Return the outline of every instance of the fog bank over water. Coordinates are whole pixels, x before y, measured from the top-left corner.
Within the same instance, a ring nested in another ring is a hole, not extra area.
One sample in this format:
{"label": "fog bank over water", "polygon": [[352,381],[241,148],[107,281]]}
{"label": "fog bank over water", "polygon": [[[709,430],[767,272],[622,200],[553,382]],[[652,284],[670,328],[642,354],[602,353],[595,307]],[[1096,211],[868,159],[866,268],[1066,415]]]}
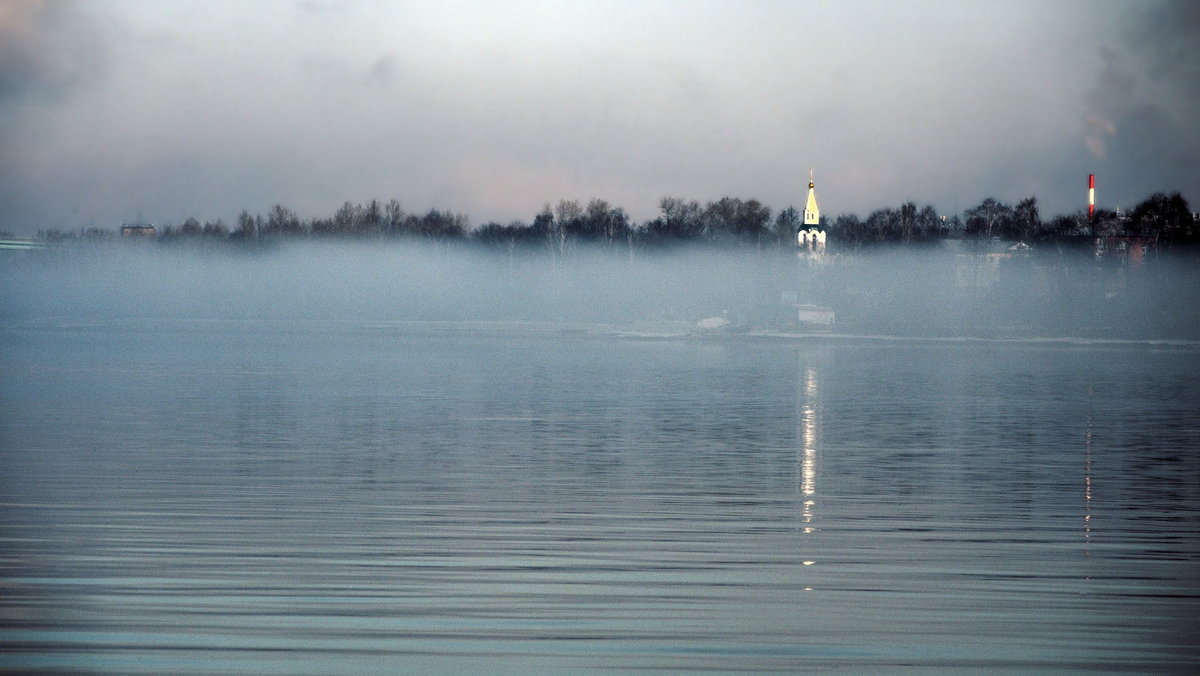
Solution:
{"label": "fog bank over water", "polygon": [[753,298],[759,284],[766,284],[772,275],[759,267],[760,257],[754,254],[718,253],[637,257],[579,252],[563,260],[537,255],[480,252],[469,247],[450,248],[399,243],[289,243],[258,251],[196,250],[114,245],[48,254],[43,262],[31,256],[6,274],[4,294],[14,300],[6,314],[15,318],[145,318],[414,320],[449,321],[499,321],[506,320],[619,322],[654,319],[699,319]]}
{"label": "fog bank over water", "polygon": [[735,330],[796,330],[794,303],[825,305],[838,314],[834,332],[866,335],[1171,339],[1200,339],[1200,271],[1193,256],[1155,256],[1138,265],[1094,258],[1089,252],[1035,251],[1020,257],[940,246],[932,249],[886,249],[867,254],[832,256],[817,264],[775,251],[698,249],[643,252],[577,250],[559,258],[539,253],[481,251],[468,246],[428,246],[409,243],[289,243],[252,251],[221,247],[205,249],[120,242],[23,253],[0,259],[0,319],[7,321],[83,321],[157,318],[400,321],[522,321],[624,324],[661,323],[663,327],[693,327],[705,317],[724,316]]}

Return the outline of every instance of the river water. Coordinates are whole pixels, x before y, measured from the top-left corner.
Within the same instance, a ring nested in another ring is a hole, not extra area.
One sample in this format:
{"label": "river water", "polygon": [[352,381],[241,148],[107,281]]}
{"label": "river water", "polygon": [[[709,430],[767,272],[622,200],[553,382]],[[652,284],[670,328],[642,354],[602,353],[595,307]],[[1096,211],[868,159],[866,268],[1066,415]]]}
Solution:
{"label": "river water", "polygon": [[0,670],[79,673],[500,673],[1168,673],[1200,671],[1200,346],[1194,343],[885,339],[844,336],[697,336],[589,325],[145,319],[104,322],[8,322],[0,334]]}

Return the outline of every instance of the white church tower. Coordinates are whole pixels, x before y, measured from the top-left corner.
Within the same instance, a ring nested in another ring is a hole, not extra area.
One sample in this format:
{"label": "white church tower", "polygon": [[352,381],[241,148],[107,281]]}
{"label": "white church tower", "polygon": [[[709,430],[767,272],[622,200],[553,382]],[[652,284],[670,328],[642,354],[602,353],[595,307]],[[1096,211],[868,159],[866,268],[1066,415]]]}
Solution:
{"label": "white church tower", "polygon": [[819,226],[820,215],[815,193],[815,187],[812,170],[810,167],[810,180],[808,186],[807,200],[804,215],[803,224],[807,227],[815,227]]}
{"label": "white church tower", "polygon": [[803,217],[803,224],[797,235],[797,243],[802,252],[814,254],[823,253],[825,248],[826,234],[820,227],[820,213],[815,194],[815,184],[813,180],[812,170],[810,167],[810,180],[808,184],[807,200]]}

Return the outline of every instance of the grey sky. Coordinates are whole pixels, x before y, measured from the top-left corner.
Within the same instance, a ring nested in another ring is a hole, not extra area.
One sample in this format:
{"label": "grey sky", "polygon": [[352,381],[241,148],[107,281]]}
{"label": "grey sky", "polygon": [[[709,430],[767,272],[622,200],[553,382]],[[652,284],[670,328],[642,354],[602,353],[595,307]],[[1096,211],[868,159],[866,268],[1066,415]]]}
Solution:
{"label": "grey sky", "polygon": [[1062,1],[790,2],[617,1],[599,2],[400,2],[161,0],[91,2],[0,0],[0,229],[26,233],[45,228],[114,227],[122,221],[179,222],[188,216],[231,221],[240,209],[264,212],[278,202],[306,217],[330,215],[342,202],[397,198],[410,212],[438,208],[466,212],[474,223],[531,219],[546,201],[600,197],[626,209],[638,221],[653,217],[663,195],[708,201],[722,196],[755,197],[777,209],[803,203],[808,167],[814,167],[823,211],[859,213],[913,199],[952,214],[990,196],[1009,202],[1036,195],[1046,216],[1084,207],[1087,173],[1097,173],[1099,206],[1129,208],[1155,190],[1176,191],[1200,202],[1200,3]]}

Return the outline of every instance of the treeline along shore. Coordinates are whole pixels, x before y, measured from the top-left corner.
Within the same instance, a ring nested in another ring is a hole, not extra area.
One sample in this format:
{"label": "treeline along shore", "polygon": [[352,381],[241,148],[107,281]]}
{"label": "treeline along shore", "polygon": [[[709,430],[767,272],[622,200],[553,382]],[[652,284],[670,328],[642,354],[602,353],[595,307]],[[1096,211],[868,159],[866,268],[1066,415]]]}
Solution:
{"label": "treeline along shore", "polygon": [[1042,218],[1034,197],[1009,205],[991,198],[948,218],[914,203],[875,210],[864,219],[850,213],[822,219],[824,247],[799,248],[800,215],[792,206],[776,212],[758,201],[726,197],[709,203],[664,197],[656,218],[635,224],[622,209],[599,199],[548,204],[532,221],[471,227],[464,214],[437,210],[409,214],[398,201],[345,204],[331,217],[304,219],[280,204],[264,215],[242,212],[233,226],[190,218],[177,225],[127,226],[121,230],[43,231],[30,250],[0,253],[0,319],[52,317],[371,318],[689,323],[721,315],[734,327],[797,330],[797,307],[825,307],[836,313],[835,331],[843,334],[915,336],[1162,338],[1200,341],[1200,227],[1182,195],[1156,193],[1126,212],[1101,211]]}
{"label": "treeline along shore", "polygon": [[[541,249],[561,255],[578,246],[634,248],[659,248],[682,244],[697,244],[792,248],[802,214],[790,206],[777,212],[757,200],[726,197],[706,203],[667,196],[660,201],[657,218],[635,224],[623,209],[599,198],[583,203],[569,199],[546,205],[530,222],[488,223],[473,228],[464,213],[434,209],[424,213],[408,213],[395,198],[385,203],[373,200],[365,204],[344,203],[332,216],[303,219],[287,206],[275,205],[265,215],[243,211],[232,225],[219,220],[202,222],[194,216],[178,223],[122,227],[124,233],[151,234],[162,243],[202,240],[249,244],[291,239],[395,238],[469,242],[508,249]],[[1035,196],[1024,199],[1013,205],[989,198],[959,214],[941,215],[931,206],[908,202],[897,207],[876,209],[864,218],[852,213],[820,218],[831,252],[851,252],[883,245],[921,245],[948,239],[1004,240],[1028,243],[1079,242],[1098,237],[1140,238],[1167,248],[1200,244],[1200,224],[1182,195],[1159,192],[1124,213],[1101,209],[1090,218],[1083,211],[1043,219]],[[48,243],[79,239],[101,239],[118,235],[118,231],[90,228],[76,234],[53,229],[39,231],[38,238]]]}

